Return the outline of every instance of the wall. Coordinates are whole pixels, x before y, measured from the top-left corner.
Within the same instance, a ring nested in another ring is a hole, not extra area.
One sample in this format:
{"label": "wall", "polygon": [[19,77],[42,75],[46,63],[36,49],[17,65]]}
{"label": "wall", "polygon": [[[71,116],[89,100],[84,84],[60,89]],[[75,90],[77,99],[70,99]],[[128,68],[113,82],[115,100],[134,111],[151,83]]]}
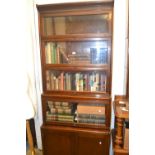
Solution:
{"label": "wall", "polygon": [[26,112],[27,114],[26,104],[28,104],[27,99],[27,73],[29,73],[33,76],[32,72],[33,68],[32,61],[33,57],[32,55],[34,50],[33,45],[31,31],[31,27],[30,17],[34,16],[30,16],[29,9],[30,9],[29,2],[33,1],[21,0],[15,0],[13,1],[1,1],[0,10],[1,27],[0,30],[0,72],[0,100],[1,104],[0,113],[1,131],[0,133],[1,153],[6,155],[11,154],[21,155],[25,154],[26,150]]}
{"label": "wall", "polygon": [[[125,94],[126,90],[125,85],[126,87],[126,46],[125,48],[126,42],[126,30],[127,8],[127,4],[128,0],[115,0],[114,5],[114,26],[113,31],[114,29],[113,46],[113,68],[112,86],[112,98],[117,94]],[[39,108],[39,112],[36,119],[35,119],[37,135],[38,137],[38,147],[41,148],[41,144],[40,133],[39,129],[41,124],[42,124],[42,116]],[[51,0],[35,0],[35,3],[38,4],[60,3],[63,2],[69,2],[86,1],[84,0],[59,0],[55,1]],[[40,88],[36,89],[38,90],[38,94],[40,94],[41,90],[41,78],[38,78],[37,80],[40,84]],[[113,128],[114,123],[114,119],[113,112],[112,110],[112,120],[111,127]],[[38,97],[38,108],[42,107],[41,106],[41,103],[39,95]],[[36,22],[37,24],[37,12],[35,7],[35,16]],[[40,53],[39,48],[39,47],[36,48],[37,52]],[[37,59],[39,59],[35,61],[37,61],[40,59],[38,54]],[[39,62],[36,63],[40,66]],[[37,78],[39,74],[40,73],[37,73]],[[37,29],[37,25],[36,24],[36,29]],[[38,35],[37,38],[38,40]]]}
{"label": "wall", "polygon": [[130,46],[129,50],[130,54],[130,94],[130,129],[131,127],[130,134],[130,153],[137,155],[153,155],[155,151],[154,143],[155,137],[155,116],[154,118],[155,112],[155,73],[155,38],[154,40],[155,34],[155,24],[154,20],[155,16],[155,8],[154,1],[150,0],[130,0],[129,8],[130,14],[130,26],[129,24],[130,32],[129,38],[130,40]]}

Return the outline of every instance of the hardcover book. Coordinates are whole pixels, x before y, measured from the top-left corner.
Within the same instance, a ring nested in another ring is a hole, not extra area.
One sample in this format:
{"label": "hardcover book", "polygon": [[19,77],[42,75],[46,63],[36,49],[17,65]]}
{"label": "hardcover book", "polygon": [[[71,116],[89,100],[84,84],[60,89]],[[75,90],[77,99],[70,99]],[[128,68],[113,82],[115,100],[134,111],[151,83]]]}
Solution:
{"label": "hardcover book", "polygon": [[108,62],[108,49],[106,48],[90,48],[91,63],[92,64],[107,64]]}

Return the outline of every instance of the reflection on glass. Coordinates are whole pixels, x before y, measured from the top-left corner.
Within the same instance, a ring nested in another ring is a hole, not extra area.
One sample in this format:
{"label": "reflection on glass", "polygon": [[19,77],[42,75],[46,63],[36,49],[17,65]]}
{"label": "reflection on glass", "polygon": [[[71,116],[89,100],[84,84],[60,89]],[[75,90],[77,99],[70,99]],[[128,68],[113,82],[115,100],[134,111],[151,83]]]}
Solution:
{"label": "reflection on glass", "polygon": [[106,91],[107,77],[105,72],[95,72],[95,71],[90,73],[88,72],[75,72],[77,73],[70,72],[52,71],[46,71],[46,84],[47,90],[59,90],[76,91],[92,91],[90,92],[100,91],[104,92]]}
{"label": "reflection on glass", "polygon": [[105,122],[105,105],[103,104],[98,103],[92,104],[94,103],[81,103],[71,102],[47,101],[46,114],[46,121],[49,122],[55,121],[62,122],[70,122],[80,124],[84,123],[85,124],[92,124],[103,125]]}
{"label": "reflection on glass", "polygon": [[61,35],[70,34],[95,33],[109,33],[109,21],[110,15],[108,14],[103,14],[101,15],[89,15],[73,16],[55,17],[45,17],[44,20],[44,34],[47,35]]}
{"label": "reflection on glass", "polygon": [[49,64],[84,64],[82,65],[89,64],[107,64],[108,62],[108,41],[86,41],[82,42],[78,41],[80,42],[47,42],[45,47],[46,59],[46,63]]}

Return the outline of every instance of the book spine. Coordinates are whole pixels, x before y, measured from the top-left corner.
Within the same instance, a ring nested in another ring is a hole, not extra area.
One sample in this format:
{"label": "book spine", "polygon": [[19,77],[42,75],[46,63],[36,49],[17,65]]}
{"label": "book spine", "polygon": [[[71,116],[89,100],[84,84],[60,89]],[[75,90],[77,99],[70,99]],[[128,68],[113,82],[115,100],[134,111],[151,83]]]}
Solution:
{"label": "book spine", "polygon": [[104,124],[105,123],[105,119],[93,119],[81,118],[77,118],[77,122],[80,123],[84,123],[97,124]]}
{"label": "book spine", "polygon": [[82,113],[77,113],[77,117],[79,118],[83,118],[96,119],[105,119],[105,115],[91,114],[85,114],[87,113],[83,114],[85,113],[80,114]]}
{"label": "book spine", "polygon": [[65,73],[61,72],[60,79],[60,90],[64,90],[64,74]]}
{"label": "book spine", "polygon": [[51,48],[50,43],[47,43],[45,50],[46,52],[46,63],[49,64],[52,62]]}
{"label": "book spine", "polygon": [[68,114],[72,114],[72,110],[71,109],[59,108],[51,108],[50,110],[52,114],[65,114],[63,115]]}
{"label": "book spine", "polygon": [[78,73],[77,72],[75,76],[76,78],[76,91],[79,91],[79,80],[80,74]]}
{"label": "book spine", "polygon": [[57,46],[56,51],[57,63],[58,64],[60,64],[60,48],[58,47]]}
{"label": "book spine", "polygon": [[84,106],[78,105],[77,108],[77,113],[82,114],[92,114],[105,115],[105,107],[103,106],[104,107],[96,106]]}
{"label": "book spine", "polygon": [[51,63],[54,64],[54,45],[51,41],[50,46],[50,50],[51,48],[50,52],[51,50]]}
{"label": "book spine", "polygon": [[69,122],[67,121],[72,122],[74,121],[74,116],[70,115],[64,115],[56,114],[52,114],[46,113],[46,120],[49,121],[66,121]]}
{"label": "book spine", "polygon": [[51,83],[50,79],[50,75],[49,71],[46,71],[46,88],[47,90],[51,90],[51,86],[50,83]]}

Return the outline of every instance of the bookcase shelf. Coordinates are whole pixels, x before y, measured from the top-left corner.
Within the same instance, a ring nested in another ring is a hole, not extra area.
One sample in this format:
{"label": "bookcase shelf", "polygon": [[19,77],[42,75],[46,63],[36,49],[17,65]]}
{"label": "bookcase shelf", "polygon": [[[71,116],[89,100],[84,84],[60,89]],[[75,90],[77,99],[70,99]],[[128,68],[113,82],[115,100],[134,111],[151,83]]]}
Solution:
{"label": "bookcase shelf", "polygon": [[62,71],[64,70],[76,72],[77,71],[94,71],[92,70],[99,71],[104,71],[102,70],[107,71],[109,70],[109,66],[105,64],[106,65],[96,64],[46,64],[45,67],[46,71],[47,69],[58,70],[62,70]]}
{"label": "bookcase shelf", "polygon": [[79,34],[73,35],[75,34],[67,35],[63,35],[47,36],[43,35],[42,38],[43,41],[85,41],[89,40],[93,41],[98,40],[108,40],[111,36],[112,38],[112,35],[108,33],[104,33],[102,34]]}
{"label": "bookcase shelf", "polygon": [[113,1],[110,0],[106,1],[101,1],[60,4],[46,5],[37,5],[39,16],[39,28],[41,56],[42,74],[43,92],[41,96],[42,100],[42,108],[43,124],[41,128],[43,148],[44,155],[61,154],[59,150],[61,150],[64,155],[103,155],[101,154],[109,155],[110,138],[111,130],[110,132],[111,109],[111,84],[112,74],[111,70],[112,58],[112,29],[113,7]]}

